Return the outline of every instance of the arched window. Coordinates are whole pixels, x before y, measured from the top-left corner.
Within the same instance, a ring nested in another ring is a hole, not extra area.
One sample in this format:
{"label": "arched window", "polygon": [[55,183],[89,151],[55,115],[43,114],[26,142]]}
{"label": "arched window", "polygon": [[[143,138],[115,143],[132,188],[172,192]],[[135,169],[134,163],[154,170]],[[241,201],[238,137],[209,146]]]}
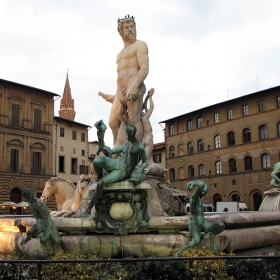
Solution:
{"label": "arched window", "polygon": [[172,167],[172,169],[170,169],[170,180],[175,180],[175,171]]}
{"label": "arched window", "polygon": [[262,169],[269,168],[270,168],[270,155],[266,153],[264,153],[263,155],[262,153],[261,159],[262,165]]}
{"label": "arched window", "polygon": [[180,156],[184,154],[184,147],[181,143],[178,147],[178,155]]}
{"label": "arched window", "polygon": [[251,134],[250,129],[246,128],[243,130],[243,143],[246,143],[251,142]]}
{"label": "arched window", "polygon": [[194,147],[193,142],[189,142],[188,145],[188,154],[193,154],[194,150]]}
{"label": "arched window", "polygon": [[279,136],[280,138],[280,121],[277,125],[278,138]]}
{"label": "arched window", "polygon": [[252,164],[252,158],[250,156],[246,156],[244,159],[244,163],[245,171],[248,171],[253,169]]}
{"label": "arched window", "polygon": [[232,200],[233,201],[240,202],[240,195],[238,194],[233,194],[231,198]]}
{"label": "arched window", "polygon": [[191,164],[188,168],[188,176],[189,178],[193,178],[194,176],[194,168]]}
{"label": "arched window", "polygon": [[191,119],[187,121],[187,131],[189,131],[193,130],[193,122]]}
{"label": "arched window", "polygon": [[204,151],[204,144],[202,139],[198,140],[197,144],[198,142],[198,152],[200,152]]}
{"label": "arched window", "polygon": [[203,118],[202,117],[198,117],[197,120],[197,128],[202,128],[203,126]]}
{"label": "arched window", "polygon": [[236,164],[236,160],[233,158],[232,157],[229,161],[229,171],[230,173],[235,172],[237,172]]}
{"label": "arched window", "polygon": [[216,174],[221,174],[222,172],[222,165],[221,161],[216,161],[215,166]]}
{"label": "arched window", "polygon": [[221,148],[221,142],[220,135],[216,135],[214,138],[215,148]]}
{"label": "arched window", "polygon": [[204,176],[205,175],[205,171],[204,166],[205,165],[201,164],[198,166],[199,172],[199,176]]}
{"label": "arched window", "polygon": [[170,152],[170,158],[174,157],[175,155],[175,150],[173,146],[171,146],[169,150]]}
{"label": "arched window", "polygon": [[235,137],[234,132],[231,131],[227,134],[228,146],[235,145]]}
{"label": "arched window", "polygon": [[184,177],[184,169],[185,168],[181,167],[179,169],[179,179],[183,179]]}
{"label": "arched window", "polygon": [[261,125],[259,128],[259,139],[261,140],[268,139],[268,129],[266,125]]}
{"label": "arched window", "polygon": [[175,134],[175,129],[174,125],[170,125],[169,130],[169,136],[171,136]]}

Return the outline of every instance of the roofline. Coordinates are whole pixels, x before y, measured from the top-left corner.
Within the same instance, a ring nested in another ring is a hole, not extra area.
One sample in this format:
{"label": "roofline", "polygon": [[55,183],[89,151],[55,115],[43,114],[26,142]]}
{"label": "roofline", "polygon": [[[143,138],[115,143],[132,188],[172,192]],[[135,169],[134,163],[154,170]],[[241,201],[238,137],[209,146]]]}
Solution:
{"label": "roofline", "polygon": [[93,128],[89,125],[88,125],[81,123],[69,120],[58,116],[54,116],[55,119],[64,121],[74,124],[80,125],[86,127]]}
{"label": "roofline", "polygon": [[263,93],[267,91],[273,90],[280,89],[280,86],[277,86],[273,87],[263,90],[248,94],[235,98],[225,101],[218,103],[212,104],[212,105],[201,108],[194,111],[189,112],[172,118],[159,122],[159,124],[163,123],[167,123],[167,122],[181,118],[185,116],[193,114],[204,110],[207,109],[211,108],[225,104],[230,103],[230,102],[242,99],[244,99],[253,95],[255,95]]}
{"label": "roofline", "polygon": [[12,86],[24,88],[29,90],[33,90],[38,91],[44,94],[48,94],[54,96],[60,96],[60,95],[55,93],[44,90],[37,88],[33,87],[18,83],[2,79],[0,79],[0,83],[4,83],[8,84]]}

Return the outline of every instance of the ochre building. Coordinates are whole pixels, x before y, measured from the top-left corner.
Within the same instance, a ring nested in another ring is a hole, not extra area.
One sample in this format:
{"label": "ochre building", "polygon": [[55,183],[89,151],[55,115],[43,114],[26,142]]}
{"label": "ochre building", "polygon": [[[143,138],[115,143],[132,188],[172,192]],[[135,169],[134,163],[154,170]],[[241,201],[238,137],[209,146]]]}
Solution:
{"label": "ochre building", "polygon": [[[28,187],[32,187],[35,191],[37,197],[40,197],[43,190],[45,181],[53,176],[53,130],[54,108],[54,99],[60,96],[58,94],[32,87],[1,79],[0,80],[0,179],[0,203],[11,201],[17,203],[22,202],[22,190]],[[12,212],[11,208],[2,209],[3,215]],[[22,214],[22,208],[14,210]]]}
{"label": "ochre building", "polygon": [[193,180],[201,180],[208,184],[209,190],[203,201],[211,203],[215,206],[217,201],[234,201],[245,202],[250,210],[258,210],[263,198],[263,192],[272,188],[270,184],[271,174],[274,164],[279,161],[280,147],[280,86],[277,86],[203,108],[160,122],[165,123],[166,165],[168,172],[167,176],[171,183],[171,187],[175,187],[184,190],[185,184]]}

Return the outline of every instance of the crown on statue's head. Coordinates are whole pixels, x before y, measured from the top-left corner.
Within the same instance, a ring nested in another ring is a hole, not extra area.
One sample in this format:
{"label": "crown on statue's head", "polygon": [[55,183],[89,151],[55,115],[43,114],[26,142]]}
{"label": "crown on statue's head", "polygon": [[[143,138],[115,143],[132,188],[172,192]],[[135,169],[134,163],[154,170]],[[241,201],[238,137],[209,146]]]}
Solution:
{"label": "crown on statue's head", "polygon": [[118,23],[121,21],[135,21],[135,17],[134,16],[130,16],[128,13],[126,16],[125,14],[125,17],[121,19],[119,17],[118,19]]}

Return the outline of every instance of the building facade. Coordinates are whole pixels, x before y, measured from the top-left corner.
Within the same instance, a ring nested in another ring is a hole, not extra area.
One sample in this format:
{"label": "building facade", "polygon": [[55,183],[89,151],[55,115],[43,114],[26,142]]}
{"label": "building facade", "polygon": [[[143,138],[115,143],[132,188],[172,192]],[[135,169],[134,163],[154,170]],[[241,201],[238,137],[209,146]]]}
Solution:
{"label": "building facade", "polygon": [[85,124],[80,123],[59,117],[54,117],[54,124],[53,129],[54,141],[53,172],[56,176],[60,176],[72,181],[75,185],[79,180],[81,174],[86,174],[86,175],[90,173],[89,166],[91,162],[89,158],[90,158],[88,138],[88,131],[91,127]]}
{"label": "building facade", "polygon": [[[0,80],[0,178],[0,203],[11,201],[17,203],[22,202],[22,190],[27,187],[32,187],[35,191],[37,197],[40,197],[43,190],[45,181],[49,179],[53,174],[53,138],[54,98],[60,95],[32,87],[1,79]],[[23,209],[17,209],[20,213]]]}
{"label": "building facade", "polygon": [[165,125],[166,167],[169,171],[168,176],[172,186],[183,190],[186,183],[193,180],[201,180],[208,184],[209,189],[204,201],[210,202],[215,206],[217,201],[236,201],[245,202],[250,210],[258,210],[263,198],[263,192],[270,189],[271,173],[273,169],[273,165],[279,161],[280,147],[280,86],[277,86],[213,105],[163,121]]}
{"label": "building facade", "polygon": [[165,142],[161,142],[153,145],[153,149],[152,156],[153,162],[159,165],[165,169],[166,168],[166,164],[165,155],[166,147]]}

